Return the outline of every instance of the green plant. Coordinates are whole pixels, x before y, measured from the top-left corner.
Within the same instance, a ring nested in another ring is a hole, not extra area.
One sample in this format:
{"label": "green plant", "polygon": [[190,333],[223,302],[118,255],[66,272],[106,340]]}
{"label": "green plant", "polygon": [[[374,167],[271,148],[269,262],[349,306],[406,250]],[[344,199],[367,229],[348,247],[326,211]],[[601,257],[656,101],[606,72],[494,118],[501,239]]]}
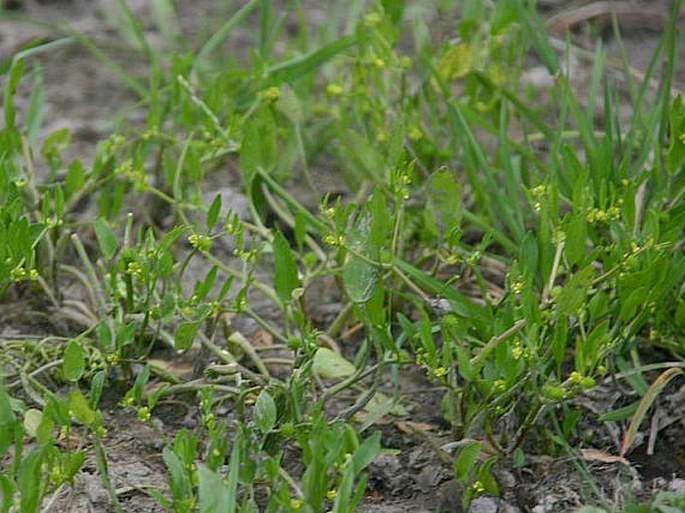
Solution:
{"label": "green plant", "polygon": [[[69,131],[51,133],[38,151],[41,86],[39,73],[23,127],[17,127],[12,101],[27,60],[53,47],[32,47],[7,67],[0,177],[0,291],[7,292],[15,281],[33,277],[56,310],[81,330],[52,344],[5,342],[0,361],[14,370],[0,400],[0,423],[13,433],[0,446],[5,451],[15,443],[14,463],[0,466],[3,496],[29,501],[27,512],[74,477],[84,453],[54,450],[52,429],[41,428],[42,449],[25,464],[20,449],[30,400],[41,404],[40,418],[66,429],[73,420],[95,435],[97,462],[115,507],[120,508],[108,478],[98,403],[104,383],[111,383],[122,408],[134,408],[140,420],[148,423],[163,400],[193,391],[199,395],[202,427],[168,437],[163,455],[170,483],[150,492],[167,511],[354,511],[364,493],[364,470],[381,449],[378,432],[363,439],[351,424],[357,413],[366,412],[360,433],[384,415],[402,413],[401,369],[417,365],[443,392],[442,409],[455,437],[467,440],[453,461],[454,475],[467,486],[465,504],[478,494],[499,492],[491,468],[501,458],[522,465],[529,450],[553,452],[573,441],[580,413],[572,401],[617,368],[644,397],[642,405],[612,413],[615,421],[635,414],[624,453],[647,409],[676,367],[649,388],[639,365],[641,344],[659,345],[681,359],[684,351],[677,337],[684,324],[682,247],[685,106],[669,92],[677,53],[676,16],[671,18],[642,82],[625,71],[631,117],[622,116],[616,67],[599,44],[586,98],[576,95],[566,61],[579,50],[568,43],[560,57],[532,3],[464,1],[455,39],[434,44],[421,10],[403,2],[354,3],[332,10],[329,22],[315,34],[308,30],[300,2],[291,1],[279,12],[270,1],[252,0],[231,14],[197,48],[182,39],[172,2],[154,2],[153,19],[169,44],[181,50],[168,56],[154,51],[140,22],[122,0],[105,14],[125,42],[148,64],[146,76],[133,76],[86,36],[65,26],[65,34],[88,50],[137,94],[146,113],[145,127],[132,129],[123,118],[117,131],[99,143],[93,165],[61,161]],[[522,79],[526,60],[533,51],[554,81],[544,102],[535,103]],[[200,359],[192,379],[184,381],[151,357],[161,348]],[[207,193],[229,170],[240,183],[248,205],[246,213]],[[311,294],[327,279],[342,302],[334,320],[317,318]],[[253,19],[251,53],[242,60],[225,55],[224,42]],[[233,317],[249,318],[274,343],[260,349],[230,323]],[[54,375],[71,389],[64,405],[31,372],[60,368]],[[334,167],[346,189],[341,197],[326,193],[321,160]],[[362,333],[341,355],[339,338],[349,325]],[[35,469],[47,460],[65,471],[56,482]],[[67,276],[79,285],[82,298],[63,298],[62,284]],[[234,405],[235,426],[215,417],[226,401]],[[49,175],[40,183],[31,170],[40,157]],[[85,202],[97,212],[93,221],[76,220]],[[399,36],[410,25],[413,42],[409,47]],[[289,37],[285,22],[295,19],[296,31]],[[14,397],[20,385],[27,398]]]}

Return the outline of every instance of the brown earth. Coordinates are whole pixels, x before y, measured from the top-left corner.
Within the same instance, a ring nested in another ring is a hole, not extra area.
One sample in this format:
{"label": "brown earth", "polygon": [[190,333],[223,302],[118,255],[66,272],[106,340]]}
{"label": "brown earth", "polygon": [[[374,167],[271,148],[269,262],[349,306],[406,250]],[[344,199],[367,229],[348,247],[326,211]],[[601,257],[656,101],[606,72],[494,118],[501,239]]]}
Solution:
{"label": "brown earth", "polygon": [[[585,440],[584,447],[598,451],[578,453],[578,459],[536,456],[533,449],[523,466],[517,468],[504,459],[493,469],[502,493],[502,498],[481,497],[474,502],[470,511],[482,513],[529,511],[537,513],[573,511],[585,503],[604,503],[619,509],[622,493],[648,499],[659,489],[685,493],[685,421],[682,416],[683,393],[673,389],[660,400],[661,426],[651,455],[647,453],[647,437],[629,457],[628,464],[613,458],[625,426],[597,423],[597,415],[631,399],[608,381],[580,400],[584,410],[579,439]],[[381,429],[384,447],[390,449],[371,466],[367,495],[361,511],[378,513],[462,511],[460,485],[454,480],[450,457],[455,441],[441,415],[439,392],[416,370],[401,377],[410,415],[401,419],[386,419],[370,429]],[[112,72],[78,44],[68,44],[30,59],[30,65],[44,70],[45,100],[43,135],[63,127],[72,130],[72,141],[64,160],[77,158],[88,164],[92,159],[97,141],[109,135],[122,115],[134,123],[142,121],[142,111],[127,108],[135,102],[135,94],[123,85]],[[116,398],[108,397],[103,406],[108,432],[105,445],[112,482],[125,509],[131,513],[163,511],[143,490],[166,481],[167,477],[161,457],[162,444],[182,427],[192,427],[198,421],[194,405],[162,404],[152,426],[139,422],[135,415],[116,406]],[[58,30],[27,20],[66,23],[92,38],[129,71],[143,73],[145,64],[136,52],[127,49],[102,13],[113,8],[114,1],[59,0],[55,1],[5,0],[6,5],[15,8],[0,20],[0,59],[6,58],[35,38],[61,38]],[[668,11],[669,1],[618,2],[627,57],[637,74],[646,68]],[[75,327],[46,314],[43,301],[22,299],[21,293],[13,293],[0,306],[0,338],[69,336]],[[572,26],[575,43],[592,51],[595,36],[602,35],[610,51],[616,50],[606,9],[608,2],[574,2],[573,8],[557,15],[550,27],[553,32]],[[112,511],[92,457],[86,463],[73,488],[66,489],[51,506],[51,511],[102,513]],[[205,21],[218,15],[215,0],[178,2],[182,26],[190,41],[199,42],[210,30]],[[145,0],[130,0],[129,5],[142,22],[153,45],[164,51],[164,43],[150,22]],[[325,20],[325,2],[304,2],[313,25]],[[538,2],[544,16],[551,17],[567,2],[550,0]],[[579,88],[591,69],[591,62],[581,57],[576,62]],[[31,82],[26,80],[16,98],[20,110],[27,101]],[[451,37],[454,28],[443,21],[437,25],[435,37]],[[249,41],[248,34],[237,32],[232,42],[238,49]],[[583,465],[597,484],[594,490],[578,470]],[[338,304],[333,297],[320,300],[334,311]],[[676,86],[685,84],[682,68]],[[227,194],[241,195],[229,187]]]}

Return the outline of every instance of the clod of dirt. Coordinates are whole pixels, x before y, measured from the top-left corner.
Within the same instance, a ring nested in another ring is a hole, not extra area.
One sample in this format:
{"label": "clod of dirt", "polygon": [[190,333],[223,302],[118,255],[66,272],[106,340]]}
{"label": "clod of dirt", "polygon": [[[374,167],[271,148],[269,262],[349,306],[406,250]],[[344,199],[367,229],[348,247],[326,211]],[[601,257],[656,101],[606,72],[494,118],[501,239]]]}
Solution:
{"label": "clod of dirt", "polygon": [[469,513],[520,513],[520,509],[497,498],[485,496],[486,497],[479,497],[472,501]]}

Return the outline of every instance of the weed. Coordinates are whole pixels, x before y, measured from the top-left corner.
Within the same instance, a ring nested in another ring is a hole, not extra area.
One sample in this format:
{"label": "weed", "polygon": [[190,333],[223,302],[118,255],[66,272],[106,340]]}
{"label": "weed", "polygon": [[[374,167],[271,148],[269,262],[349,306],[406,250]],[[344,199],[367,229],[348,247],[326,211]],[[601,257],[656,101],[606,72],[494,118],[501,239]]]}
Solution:
{"label": "weed", "polygon": [[[42,86],[38,70],[22,126],[12,103],[26,66],[39,52],[26,50],[5,68],[4,128],[0,134],[0,291],[5,296],[26,280],[79,330],[49,348],[3,339],[4,388],[0,389],[0,480],[4,511],[34,512],[72,482],[84,462],[86,449],[58,443],[74,434],[91,437],[103,483],[116,509],[122,510],[108,476],[100,398],[106,386],[125,391],[116,400],[150,424],[161,401],[192,391],[199,395],[200,426],[165,441],[162,456],[170,481],[148,492],[166,511],[354,511],[364,496],[367,465],[381,452],[380,434],[359,435],[383,415],[402,412],[399,374],[414,365],[443,390],[442,414],[463,444],[452,465],[456,477],[468,486],[463,500],[500,491],[491,471],[498,458],[522,464],[531,439],[572,441],[580,414],[572,402],[631,358],[636,369],[622,369],[644,398],[634,407],[607,414],[616,421],[636,413],[620,453],[627,453],[646,411],[669,380],[682,371],[673,365],[649,388],[641,374],[640,347],[646,343],[682,356],[684,258],[682,252],[685,105],[670,93],[677,51],[676,16],[672,16],[642,83],[628,76],[630,119],[620,112],[618,80],[601,45],[596,53],[587,99],[576,96],[567,64],[575,49],[569,42],[561,55],[533,7],[517,0],[493,3],[465,1],[454,40],[434,44],[422,11],[402,2],[378,2],[363,12],[361,2],[334,11],[327,25],[312,35],[297,0],[278,10],[269,2],[252,0],[231,15],[196,50],[183,39],[172,2],[154,2],[154,20],[174,55],[155,50],[124,0],[106,15],[125,41],[147,61],[147,76],[134,76],[85,35],[64,27],[65,34],[88,50],[138,95],[146,114],[144,128],[125,123],[99,144],[92,165],[62,161],[71,133],[62,129],[47,136],[38,151]],[[531,102],[522,79],[526,59],[533,52],[553,79],[547,102]],[[317,317],[310,296],[324,279],[334,283],[343,303],[332,322]],[[227,168],[240,180],[249,212],[235,210],[217,194],[205,202],[206,191],[225,179]],[[181,379],[152,357],[161,348],[199,359],[193,379]],[[226,55],[226,40],[249,25],[252,47],[244,62]],[[274,344],[260,349],[230,323],[236,317],[250,319]],[[329,162],[347,188],[341,198],[325,182],[322,161]],[[34,376],[53,368],[68,391],[66,399]],[[340,352],[341,332],[352,325],[361,332],[359,343]],[[68,276],[83,290],[81,299],[67,298],[62,286]],[[217,415],[225,403],[233,405],[233,423]],[[363,411],[368,418],[358,432],[351,421]],[[660,495],[658,512],[677,499]],[[353,391],[354,399],[340,409],[343,393]],[[37,178],[37,154],[48,175]],[[78,221],[81,210],[90,209],[93,219]],[[295,20],[297,29],[289,37],[285,22]],[[410,26],[413,44],[400,36]]]}

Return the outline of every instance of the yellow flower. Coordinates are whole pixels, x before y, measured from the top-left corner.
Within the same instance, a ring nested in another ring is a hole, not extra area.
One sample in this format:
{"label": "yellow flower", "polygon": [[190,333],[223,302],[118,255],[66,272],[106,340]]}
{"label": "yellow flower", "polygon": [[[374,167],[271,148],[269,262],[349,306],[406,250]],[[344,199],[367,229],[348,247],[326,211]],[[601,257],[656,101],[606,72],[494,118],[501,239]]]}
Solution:
{"label": "yellow flower", "polygon": [[423,136],[423,134],[421,130],[418,126],[414,125],[413,125],[409,128],[408,135],[408,136],[411,140],[416,141],[420,140]]}
{"label": "yellow flower", "polygon": [[275,86],[273,86],[259,92],[258,96],[261,101],[265,101],[270,102],[279,99],[281,92],[279,88]]}
{"label": "yellow flower", "polygon": [[434,369],[433,370],[433,374],[434,376],[439,378],[444,376],[448,373],[447,368],[443,367],[438,367]]}
{"label": "yellow flower", "polygon": [[326,92],[331,96],[338,96],[342,95],[344,91],[342,87],[340,85],[336,84],[329,84],[326,89]]}
{"label": "yellow flower", "polygon": [[366,25],[371,26],[375,26],[381,23],[382,21],[382,16],[378,13],[371,13],[367,15],[366,15],[364,19]]}

